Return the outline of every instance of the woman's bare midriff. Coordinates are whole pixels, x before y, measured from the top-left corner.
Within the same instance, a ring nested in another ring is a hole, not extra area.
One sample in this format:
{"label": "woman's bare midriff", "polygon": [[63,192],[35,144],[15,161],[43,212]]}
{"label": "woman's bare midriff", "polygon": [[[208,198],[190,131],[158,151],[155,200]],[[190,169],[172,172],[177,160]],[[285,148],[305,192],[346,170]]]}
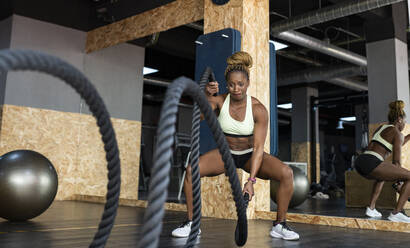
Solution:
{"label": "woman's bare midriff", "polygon": [[388,151],[381,145],[376,142],[371,141],[368,147],[369,152],[370,151],[373,151],[379,154],[385,159],[390,155],[390,152]]}
{"label": "woman's bare midriff", "polygon": [[247,137],[231,137],[227,136],[226,138],[229,145],[230,149],[236,151],[240,151],[248,149],[253,147],[253,136]]}

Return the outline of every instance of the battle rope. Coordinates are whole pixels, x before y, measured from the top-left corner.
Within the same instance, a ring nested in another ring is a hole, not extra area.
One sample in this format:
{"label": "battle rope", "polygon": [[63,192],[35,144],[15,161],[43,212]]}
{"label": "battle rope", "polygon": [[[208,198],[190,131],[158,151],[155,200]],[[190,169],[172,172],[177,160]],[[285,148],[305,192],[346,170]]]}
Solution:
{"label": "battle rope", "polygon": [[[246,215],[246,205],[242,193],[241,187],[236,172],[236,168],[230,152],[229,147],[215,115],[200,87],[193,81],[184,77],[180,77],[173,82],[168,88],[161,111],[157,132],[158,139],[154,153],[154,160],[151,174],[152,176],[149,187],[151,189],[148,196],[148,205],[144,215],[144,222],[142,230],[142,238],[139,244],[139,248],[158,248],[159,238],[162,228],[162,221],[164,214],[164,204],[167,198],[167,192],[169,181],[170,161],[172,154],[172,147],[174,140],[176,117],[178,106],[182,93],[187,93],[191,98],[195,100],[208,123],[223,159],[225,170],[230,182],[238,217],[239,229],[246,227],[247,220]],[[193,195],[194,199],[198,199],[198,195]],[[247,233],[240,230],[240,234]],[[193,234],[198,233],[194,229]],[[199,194],[201,192],[196,190]]]}
{"label": "battle rope", "polygon": [[[197,102],[194,103],[191,133],[191,158],[193,198],[193,222],[191,226],[191,230],[187,241],[184,247],[187,248],[195,246],[196,241],[199,231],[201,215],[201,194],[200,185],[201,187],[199,168],[198,164],[199,160],[199,152],[200,118],[200,110]],[[215,76],[212,71],[208,66],[200,79],[199,83],[199,87],[202,92],[209,81],[216,81]]]}
{"label": "battle rope", "polygon": [[92,84],[78,69],[64,61],[56,57],[39,52],[26,50],[0,50],[0,73],[6,73],[12,70],[25,70],[42,72],[56,77],[62,80],[71,86],[78,92],[88,105],[96,120],[102,137],[106,154],[108,173],[108,179],[106,201],[103,214],[97,231],[92,242],[89,247],[104,247],[112,229],[117,212],[121,181],[120,176],[120,163],[117,143],[109,114],[102,99]]}

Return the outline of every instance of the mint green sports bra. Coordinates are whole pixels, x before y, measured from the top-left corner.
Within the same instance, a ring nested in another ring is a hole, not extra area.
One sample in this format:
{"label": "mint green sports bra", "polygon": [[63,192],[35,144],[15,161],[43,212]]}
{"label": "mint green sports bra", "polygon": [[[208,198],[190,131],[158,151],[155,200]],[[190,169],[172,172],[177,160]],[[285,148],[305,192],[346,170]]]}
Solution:
{"label": "mint green sports bra", "polygon": [[218,120],[222,130],[227,136],[241,137],[246,136],[252,136],[254,129],[254,123],[252,107],[252,103],[251,96],[247,96],[246,112],[245,117],[243,121],[238,121],[234,119],[230,116],[229,110],[230,100],[230,94],[228,94],[224,102],[219,114]]}
{"label": "mint green sports bra", "polygon": [[393,145],[385,140],[381,136],[382,131],[389,127],[393,127],[393,125],[387,125],[385,124],[375,133],[371,141],[375,141],[379,143],[385,147],[388,151],[392,152],[393,148]]}

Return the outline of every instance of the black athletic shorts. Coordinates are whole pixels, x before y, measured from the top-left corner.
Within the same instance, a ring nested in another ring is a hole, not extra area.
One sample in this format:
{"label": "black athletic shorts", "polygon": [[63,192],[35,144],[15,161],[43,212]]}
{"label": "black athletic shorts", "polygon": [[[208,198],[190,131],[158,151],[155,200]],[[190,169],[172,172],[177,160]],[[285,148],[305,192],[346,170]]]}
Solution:
{"label": "black athletic shorts", "polygon": [[248,161],[251,157],[253,152],[250,152],[245,154],[239,155],[232,154],[233,159],[236,167],[239,168],[243,169],[243,168]]}
{"label": "black athletic shorts", "polygon": [[365,154],[360,154],[356,159],[354,164],[355,168],[359,174],[367,178],[370,173],[379,165],[384,162],[375,156],[370,154],[367,154],[363,153]]}

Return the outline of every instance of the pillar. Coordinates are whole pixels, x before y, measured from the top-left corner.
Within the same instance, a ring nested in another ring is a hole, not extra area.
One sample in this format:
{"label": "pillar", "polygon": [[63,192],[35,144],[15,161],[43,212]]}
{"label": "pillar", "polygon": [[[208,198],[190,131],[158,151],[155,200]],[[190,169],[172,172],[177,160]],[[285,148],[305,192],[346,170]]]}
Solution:
{"label": "pillar", "polygon": [[[269,11],[269,0],[232,0],[223,5],[216,5],[210,0],[204,0],[204,34],[227,28],[233,28],[240,31],[242,40],[241,50],[248,52],[253,57],[253,65],[250,71],[250,86],[248,90],[248,94],[256,98],[263,103],[265,107],[269,110]],[[203,178],[201,187],[203,207],[202,215],[223,218],[235,218],[236,212],[228,180],[224,175],[212,178]],[[255,196],[248,208],[248,218],[255,218],[255,211],[269,211],[270,207],[270,192],[269,181],[257,180],[255,187]],[[250,175],[241,170],[238,170],[238,174],[242,187]],[[269,152],[269,132],[265,143],[265,152]]]}
{"label": "pillar", "polygon": [[316,88],[308,87],[300,87],[291,89],[292,113],[292,124],[291,131],[292,129],[291,140],[292,140],[291,147],[291,162],[306,162],[309,182],[315,181],[315,182],[320,180],[320,159],[319,155],[320,153],[318,137],[318,111],[313,109],[311,105],[311,97],[318,97],[318,91]]}

